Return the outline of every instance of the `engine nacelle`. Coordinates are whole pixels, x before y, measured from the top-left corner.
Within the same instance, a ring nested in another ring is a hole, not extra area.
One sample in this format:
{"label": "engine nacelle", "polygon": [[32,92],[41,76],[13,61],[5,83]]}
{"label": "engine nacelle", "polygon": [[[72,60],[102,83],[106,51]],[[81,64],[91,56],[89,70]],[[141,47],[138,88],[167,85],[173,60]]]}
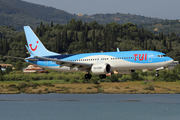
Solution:
{"label": "engine nacelle", "polygon": [[101,63],[103,64],[94,64],[91,69],[92,73],[95,74],[106,74],[111,73],[111,66],[110,65],[106,63],[105,64]]}
{"label": "engine nacelle", "polygon": [[117,70],[118,74],[131,74],[135,72],[135,70]]}

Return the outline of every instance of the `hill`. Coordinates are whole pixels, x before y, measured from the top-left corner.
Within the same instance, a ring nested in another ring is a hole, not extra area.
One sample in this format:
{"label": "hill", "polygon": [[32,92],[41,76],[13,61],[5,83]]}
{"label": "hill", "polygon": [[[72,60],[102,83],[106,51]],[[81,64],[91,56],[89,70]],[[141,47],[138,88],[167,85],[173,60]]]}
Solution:
{"label": "hill", "polygon": [[126,14],[118,13],[110,14],[112,13],[109,13],[105,14],[98,14],[87,16],[89,15],[78,16],[76,17],[83,20],[84,21],[90,22],[91,20],[96,21],[101,24],[107,24],[113,22],[115,22],[119,24],[122,24],[130,22],[134,24],[150,23],[154,23],[155,21],[159,21],[159,22],[163,19],[153,18],[147,17],[138,15]]}
{"label": "hill", "polygon": [[81,19],[84,22],[89,22],[96,21],[100,24],[105,24],[103,25],[113,22],[117,22],[115,23],[121,24],[129,22],[131,22],[135,24],[148,23],[152,23],[156,21],[158,22],[162,20],[161,19],[155,18],[146,17],[138,15],[124,14],[119,13],[113,14],[98,14],[87,16],[89,15],[73,15],[66,12],[65,11],[41,5],[34,4],[19,0],[0,0],[0,25],[8,26],[12,26],[18,31],[22,30],[22,26],[26,25],[30,25],[34,28],[41,23],[41,21],[44,23],[49,23],[52,21],[55,23],[65,24],[73,18],[77,19]]}
{"label": "hill", "polygon": [[47,22],[53,21],[57,23],[66,24],[67,22],[68,21],[74,17],[74,15],[72,15],[64,11],[55,9],[56,8],[41,6],[43,5],[38,5],[26,2],[19,0],[0,0],[0,14],[1,12],[0,19],[0,25],[3,25],[12,26],[18,30],[22,30],[22,26],[27,25],[29,25],[35,28],[38,24],[42,21],[46,23]]}
{"label": "hill", "polygon": [[180,28],[179,30],[180,26],[180,20],[163,20],[159,22],[154,21],[156,22],[144,24],[140,24],[137,26],[141,27],[145,27],[144,28],[153,32],[156,34],[163,33],[167,35],[171,35],[169,34],[174,33],[180,35]]}

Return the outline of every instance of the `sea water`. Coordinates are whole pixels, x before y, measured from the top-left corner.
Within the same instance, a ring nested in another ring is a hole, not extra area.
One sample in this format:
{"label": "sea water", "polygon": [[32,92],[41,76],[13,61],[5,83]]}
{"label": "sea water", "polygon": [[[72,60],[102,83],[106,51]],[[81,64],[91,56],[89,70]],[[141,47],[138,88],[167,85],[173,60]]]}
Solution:
{"label": "sea water", "polygon": [[0,120],[180,120],[180,94],[7,94],[5,95],[0,95]]}

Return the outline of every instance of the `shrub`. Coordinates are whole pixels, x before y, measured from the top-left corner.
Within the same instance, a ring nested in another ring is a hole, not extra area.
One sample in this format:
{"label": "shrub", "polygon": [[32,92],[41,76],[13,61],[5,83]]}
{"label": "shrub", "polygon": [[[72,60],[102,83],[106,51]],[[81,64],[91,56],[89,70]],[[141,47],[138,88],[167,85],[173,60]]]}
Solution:
{"label": "shrub", "polygon": [[22,74],[22,71],[13,71],[11,72],[9,73],[11,74]]}
{"label": "shrub", "polygon": [[154,86],[150,84],[144,89],[147,90],[154,90]]}
{"label": "shrub", "polygon": [[52,80],[53,78],[53,76],[48,75],[47,78],[47,80]]}
{"label": "shrub", "polygon": [[166,82],[174,82],[179,79],[179,78],[178,74],[174,73],[169,73],[165,74],[163,78],[164,78]]}
{"label": "shrub", "polygon": [[131,74],[132,80],[134,81],[135,80],[139,80],[139,75],[136,71],[135,73]]}
{"label": "shrub", "polygon": [[110,81],[111,77],[110,76],[106,76],[106,78],[104,79],[100,79],[101,82],[110,82],[111,80]]}
{"label": "shrub", "polygon": [[72,79],[68,82],[73,83],[78,83],[78,82],[76,79]]}
{"label": "shrub", "polygon": [[0,88],[0,92],[3,92],[3,90],[4,89]]}
{"label": "shrub", "polygon": [[9,87],[15,88],[18,87],[14,84],[10,84]]}
{"label": "shrub", "polygon": [[132,80],[132,79],[131,75],[123,75],[121,79],[122,81],[131,80]]}
{"label": "shrub", "polygon": [[9,91],[14,91],[18,90],[18,87],[14,84],[10,84],[8,90]]}
{"label": "shrub", "polygon": [[131,87],[125,87],[125,89],[129,89]]}
{"label": "shrub", "polygon": [[93,78],[89,81],[94,84],[99,84],[99,79]]}
{"label": "shrub", "polygon": [[155,70],[151,71],[148,71],[148,75],[151,76],[155,76],[156,72]]}
{"label": "shrub", "polygon": [[36,86],[42,86],[40,84],[36,83],[33,84]]}
{"label": "shrub", "polygon": [[33,86],[33,89],[37,89],[37,86]]}
{"label": "shrub", "polygon": [[48,91],[48,88],[45,88],[44,91]]}
{"label": "shrub", "polygon": [[7,89],[9,90],[7,91],[16,91],[18,89],[16,88],[11,87]]}
{"label": "shrub", "polygon": [[23,82],[20,82],[18,85],[18,86],[20,89],[23,88],[27,87],[27,84]]}
{"label": "shrub", "polygon": [[148,76],[147,70],[146,72],[141,72],[140,74],[143,76]]}
{"label": "shrub", "polygon": [[167,70],[165,74],[163,71],[164,74],[161,73],[161,75],[155,79],[158,81],[162,81],[171,82],[176,82],[174,81],[179,80],[179,77],[177,73],[167,72]]}
{"label": "shrub", "polygon": [[69,82],[69,78],[65,77],[67,78],[64,78],[64,82]]}
{"label": "shrub", "polygon": [[180,74],[180,63],[178,66],[177,64],[174,68],[175,73]]}
{"label": "shrub", "polygon": [[42,85],[51,87],[55,87],[56,86],[51,83],[42,83]]}
{"label": "shrub", "polygon": [[26,85],[29,87],[33,87],[36,86],[37,88],[37,83],[30,82]]}
{"label": "shrub", "polygon": [[117,79],[116,75],[112,75],[110,78],[111,82],[118,82],[118,77]]}
{"label": "shrub", "polygon": [[5,79],[3,75],[0,75],[0,81],[4,81]]}
{"label": "shrub", "polygon": [[42,94],[42,90],[38,90],[38,94]]}

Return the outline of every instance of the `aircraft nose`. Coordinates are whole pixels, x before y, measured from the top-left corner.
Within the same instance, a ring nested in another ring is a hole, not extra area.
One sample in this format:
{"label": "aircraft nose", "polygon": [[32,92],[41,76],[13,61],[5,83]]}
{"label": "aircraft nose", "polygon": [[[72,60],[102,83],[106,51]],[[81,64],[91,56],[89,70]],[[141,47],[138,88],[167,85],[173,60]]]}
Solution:
{"label": "aircraft nose", "polygon": [[167,61],[170,65],[171,64],[175,61],[170,57],[168,57]]}

